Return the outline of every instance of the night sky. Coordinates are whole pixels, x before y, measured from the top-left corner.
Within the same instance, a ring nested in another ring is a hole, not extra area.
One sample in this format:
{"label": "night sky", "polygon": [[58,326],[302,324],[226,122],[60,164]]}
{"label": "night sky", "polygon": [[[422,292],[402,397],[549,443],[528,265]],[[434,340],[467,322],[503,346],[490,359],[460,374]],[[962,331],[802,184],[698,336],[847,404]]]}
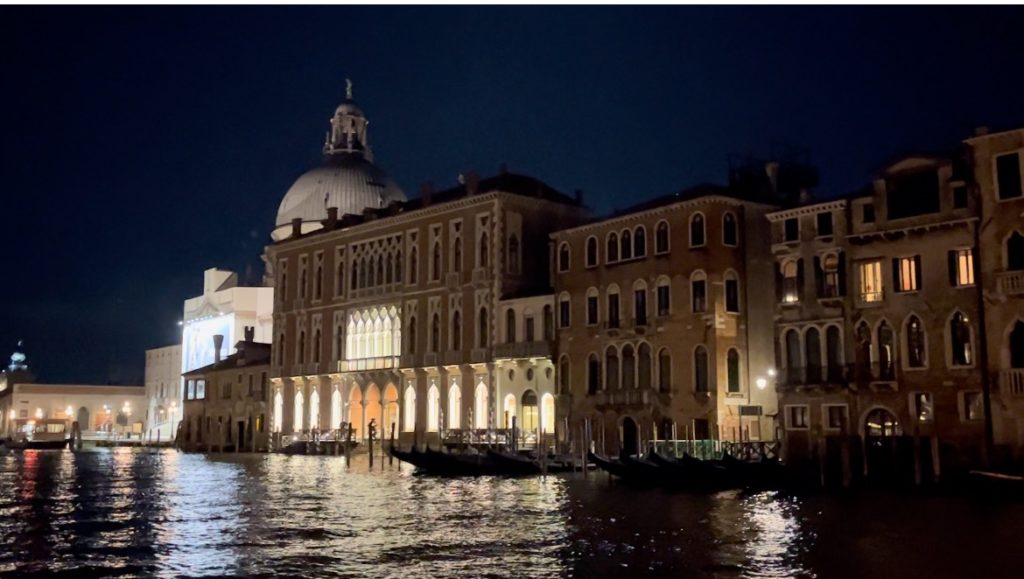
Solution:
{"label": "night sky", "polygon": [[701,182],[724,182],[729,154],[768,155],[774,142],[808,148],[822,175],[819,197],[844,194],[865,184],[872,171],[899,154],[952,148],[977,125],[1002,129],[1024,125],[1024,12],[1019,8],[373,8],[0,8],[0,107],[3,117],[0,183],[4,272],[0,286],[0,356],[6,357],[23,338],[31,368],[43,382],[142,383],[145,350],[179,341],[182,300],[202,292],[202,270],[214,266],[262,274],[260,258],[283,194],[299,174],[317,164],[327,121],[344,93],[344,77],[353,78],[356,98],[368,116],[377,162],[412,196],[427,179],[444,189],[469,168],[490,175],[503,163],[570,193],[579,187],[598,213]]}

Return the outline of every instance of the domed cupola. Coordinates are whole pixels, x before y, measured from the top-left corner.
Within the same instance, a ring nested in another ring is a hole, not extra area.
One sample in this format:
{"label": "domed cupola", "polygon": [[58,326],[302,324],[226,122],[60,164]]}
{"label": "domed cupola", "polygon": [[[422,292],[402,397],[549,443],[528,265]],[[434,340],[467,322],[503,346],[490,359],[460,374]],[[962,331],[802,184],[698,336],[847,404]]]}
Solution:
{"label": "domed cupola", "polygon": [[394,201],[403,201],[407,198],[394,181],[373,163],[373,157],[368,138],[368,121],[363,112],[353,99],[351,81],[346,80],[346,98],[335,110],[323,147],[324,158],[320,166],[305,173],[298,178],[286,194],[280,205],[272,237],[275,241],[287,238],[291,233],[293,219],[301,219],[301,231],[305,233],[321,228],[329,207],[337,207],[339,215],[362,213],[366,207],[381,208]]}

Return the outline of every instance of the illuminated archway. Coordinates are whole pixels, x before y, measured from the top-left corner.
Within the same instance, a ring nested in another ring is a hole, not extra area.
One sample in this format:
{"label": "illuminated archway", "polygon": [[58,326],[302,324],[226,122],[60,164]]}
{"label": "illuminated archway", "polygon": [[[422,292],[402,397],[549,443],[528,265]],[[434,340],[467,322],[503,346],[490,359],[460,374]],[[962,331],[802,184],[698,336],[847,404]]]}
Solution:
{"label": "illuminated archway", "polygon": [[364,428],[364,424],[363,420],[364,414],[364,410],[362,402],[363,398],[360,388],[354,385],[351,390],[349,398],[349,415],[348,419],[354,431],[354,436],[357,440],[363,438]]}
{"label": "illuminated archway", "polygon": [[392,430],[392,426],[394,426],[394,432],[398,433],[399,421],[400,417],[399,396],[397,388],[394,384],[389,383],[385,388],[384,393],[384,400],[382,406],[382,418],[377,422],[383,424],[383,428],[378,431],[383,438],[390,437]]}
{"label": "illuminated archway", "polygon": [[314,386],[310,395],[309,424],[309,429],[318,429],[320,425],[319,415],[320,411],[320,399],[318,391],[318,387]]}
{"label": "illuminated archway", "polygon": [[404,417],[402,430],[405,432],[412,432],[415,430],[416,412],[416,395],[414,386],[410,385],[406,387],[404,398],[403,411]]}
{"label": "illuminated archway", "polygon": [[474,428],[479,429],[484,429],[488,428],[488,394],[487,387],[483,382],[479,382],[475,389],[474,402]]}
{"label": "illuminated archway", "polygon": [[453,383],[450,388],[448,394],[448,429],[457,429],[461,428],[461,391],[457,383]]}
{"label": "illuminated archway", "polygon": [[301,390],[297,390],[294,401],[294,409],[293,430],[295,433],[299,433],[303,431],[304,403],[304,397]]}
{"label": "illuminated archway", "polygon": [[383,430],[381,395],[379,387],[375,384],[371,384],[367,386],[364,398],[364,438],[369,436],[369,427],[371,421],[375,421],[376,429],[376,438],[379,440],[384,430]]}
{"label": "illuminated archway", "polygon": [[538,400],[535,391],[531,390],[527,390],[523,393],[522,400],[522,408],[521,429],[525,432],[536,432],[539,424],[538,415]]}
{"label": "illuminated archway", "polygon": [[439,428],[440,394],[436,385],[432,384],[428,389],[427,402],[427,432],[437,432]]}
{"label": "illuminated archway", "polygon": [[340,423],[342,420],[342,398],[339,390],[336,386],[332,392],[331,401],[331,416],[329,428],[331,430],[335,430],[340,428]]}
{"label": "illuminated archway", "polygon": [[283,421],[283,396],[280,390],[275,393],[273,405],[273,432],[279,433],[282,431]]}
{"label": "illuminated archway", "polygon": [[547,393],[542,396],[541,403],[541,422],[542,432],[546,434],[550,434],[554,433],[555,427],[555,400],[552,394]]}
{"label": "illuminated archway", "polygon": [[[516,397],[512,393],[505,396],[503,404],[503,420],[504,428],[508,429],[512,427],[514,418],[516,417]],[[521,424],[517,425],[521,428]]]}

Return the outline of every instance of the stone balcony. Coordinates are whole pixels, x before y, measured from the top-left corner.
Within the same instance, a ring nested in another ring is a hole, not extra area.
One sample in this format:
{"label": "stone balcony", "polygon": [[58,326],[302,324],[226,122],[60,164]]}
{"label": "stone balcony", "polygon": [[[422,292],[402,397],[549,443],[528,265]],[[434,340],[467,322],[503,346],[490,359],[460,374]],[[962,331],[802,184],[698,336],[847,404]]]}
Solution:
{"label": "stone balcony", "polygon": [[593,394],[596,406],[618,406],[645,405],[650,403],[652,399],[652,390],[648,389],[622,389],[618,390],[604,390]]}
{"label": "stone balcony", "polygon": [[1010,271],[996,274],[997,287],[1000,294],[1006,296],[1024,296],[1024,270],[1019,271]]}
{"label": "stone balcony", "polygon": [[1003,396],[1017,398],[1024,398],[1024,368],[1016,368],[999,371],[999,386],[1000,392]]}
{"label": "stone balcony", "polygon": [[397,368],[399,365],[399,356],[384,356],[380,357],[363,358],[338,361],[338,372],[347,372],[377,370],[383,370]]}

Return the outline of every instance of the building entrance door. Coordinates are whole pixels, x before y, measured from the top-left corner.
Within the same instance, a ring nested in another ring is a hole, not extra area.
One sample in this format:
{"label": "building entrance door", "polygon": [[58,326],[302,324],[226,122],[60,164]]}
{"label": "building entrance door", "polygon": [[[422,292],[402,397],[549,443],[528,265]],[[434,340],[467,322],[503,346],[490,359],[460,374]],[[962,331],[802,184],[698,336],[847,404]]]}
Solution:
{"label": "building entrance door", "polygon": [[638,451],[639,440],[637,424],[631,417],[624,417],[622,425],[622,453],[629,455],[636,455]]}

